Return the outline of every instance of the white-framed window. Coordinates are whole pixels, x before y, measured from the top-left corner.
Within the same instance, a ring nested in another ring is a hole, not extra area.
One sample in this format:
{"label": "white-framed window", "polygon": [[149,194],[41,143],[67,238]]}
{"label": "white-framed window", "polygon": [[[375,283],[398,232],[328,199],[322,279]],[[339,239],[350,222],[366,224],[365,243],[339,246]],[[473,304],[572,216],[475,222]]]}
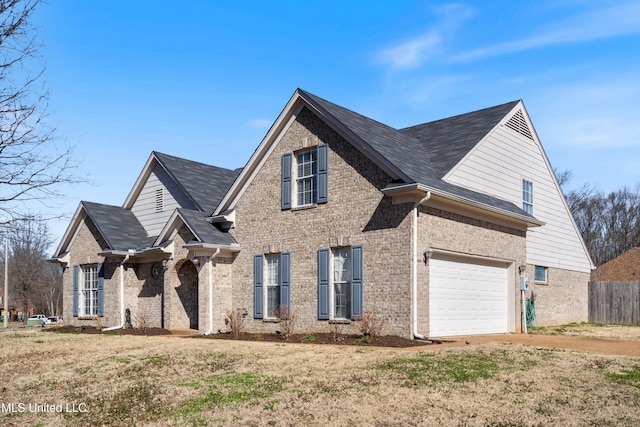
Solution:
{"label": "white-framed window", "polygon": [[535,265],[534,279],[536,283],[547,283],[548,279],[548,268],[543,266]]}
{"label": "white-framed window", "polygon": [[280,254],[267,254],[265,257],[265,276],[266,280],[265,282],[266,290],[265,294],[266,302],[266,317],[272,318],[276,317],[280,304],[280,264],[279,266],[280,258]]}
{"label": "white-framed window", "polygon": [[522,198],[523,202],[522,206],[524,211],[533,216],[533,183],[523,178],[522,183]]}
{"label": "white-framed window", "polygon": [[352,263],[350,257],[350,247],[332,248],[332,286],[331,290],[332,310],[332,317],[335,319],[351,319],[351,293]]}
{"label": "white-framed window", "polygon": [[302,206],[311,205],[317,203],[317,177],[318,173],[317,164],[317,148],[300,152],[295,155],[296,163],[296,206]]}
{"label": "white-framed window", "polygon": [[81,276],[79,286],[79,316],[94,316],[98,315],[98,265],[95,264],[81,266]]}

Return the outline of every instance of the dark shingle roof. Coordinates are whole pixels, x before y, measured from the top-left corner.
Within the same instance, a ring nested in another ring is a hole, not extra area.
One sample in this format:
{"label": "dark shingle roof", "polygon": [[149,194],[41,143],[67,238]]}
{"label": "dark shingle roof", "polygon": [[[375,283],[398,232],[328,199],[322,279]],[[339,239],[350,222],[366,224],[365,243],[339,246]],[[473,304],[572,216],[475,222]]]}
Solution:
{"label": "dark shingle roof", "polygon": [[516,105],[517,101],[404,129],[398,130],[323,99],[298,88],[299,93],[342,124],[366,144],[390,162],[403,174],[409,178],[408,183],[418,183],[472,201],[508,211],[519,215],[530,216],[513,203],[485,194],[445,182],[441,178],[461,159]]}
{"label": "dark shingle roof", "polygon": [[421,153],[425,154],[424,160],[429,162],[437,176],[441,178],[452,168],[485,136],[510,112],[519,101],[513,101],[508,103],[415,126],[399,130],[404,134],[418,139],[422,147]]}
{"label": "dark shingle roof", "polygon": [[132,211],[125,209],[121,207],[83,201],[82,203],[89,217],[105,240],[110,249],[115,250],[143,249],[152,245],[154,238],[149,238],[145,230],[135,216]]}
{"label": "dark shingle roof", "polygon": [[229,233],[221,230],[216,226],[209,223],[206,219],[207,215],[202,212],[179,208],[178,211],[188,227],[193,231],[200,243],[205,243],[223,245],[230,245],[238,243]]}
{"label": "dark shingle roof", "polygon": [[231,170],[185,159],[161,153],[154,151],[154,155],[176,183],[178,183],[189,197],[194,201],[198,208],[207,213],[212,213],[220,202],[242,169]]}

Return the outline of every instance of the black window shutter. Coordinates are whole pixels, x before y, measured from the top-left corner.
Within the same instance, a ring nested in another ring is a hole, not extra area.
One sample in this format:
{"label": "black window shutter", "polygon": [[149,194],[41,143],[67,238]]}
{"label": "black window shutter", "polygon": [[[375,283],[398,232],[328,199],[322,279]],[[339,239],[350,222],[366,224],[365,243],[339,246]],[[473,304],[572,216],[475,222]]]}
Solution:
{"label": "black window shutter", "polygon": [[78,318],[79,310],[79,272],[80,268],[77,264],[73,268],[73,316]]}
{"label": "black window shutter", "polygon": [[285,305],[290,309],[290,253],[282,253],[280,257],[280,304]]}
{"label": "black window shutter", "polygon": [[317,194],[317,204],[328,203],[328,146],[325,144],[320,144],[317,149],[318,161]]}
{"label": "black window shutter", "polygon": [[362,317],[364,313],[363,312],[363,246],[353,246],[351,249],[352,271],[351,294],[351,311],[352,319],[357,319]]}
{"label": "black window shutter", "polygon": [[330,273],[329,269],[330,249],[322,249],[318,251],[318,320],[328,320],[330,317],[330,303],[329,299],[330,295],[329,282],[329,277]]}
{"label": "black window shutter", "polygon": [[264,319],[264,308],[263,285],[263,255],[256,255],[254,258],[254,318],[259,319]]}
{"label": "black window shutter", "polygon": [[281,169],[281,209],[284,210],[291,209],[292,189],[292,169],[292,153],[287,153],[282,156]]}
{"label": "black window shutter", "polygon": [[102,263],[98,265],[97,269],[98,271],[98,303],[97,312],[98,316],[103,317],[104,315],[104,266]]}

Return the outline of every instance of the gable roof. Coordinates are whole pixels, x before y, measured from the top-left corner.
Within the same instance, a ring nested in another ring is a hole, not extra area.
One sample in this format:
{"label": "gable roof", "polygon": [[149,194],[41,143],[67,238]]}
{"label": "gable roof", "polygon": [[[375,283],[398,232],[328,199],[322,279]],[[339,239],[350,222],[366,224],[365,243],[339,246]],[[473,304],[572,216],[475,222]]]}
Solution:
{"label": "gable roof", "polygon": [[136,199],[140,193],[156,162],[162,167],[176,184],[193,203],[197,209],[211,214],[216,208],[241,171],[241,169],[231,170],[158,152],[153,151],[123,205],[124,209],[131,209]]}
{"label": "gable roof", "polygon": [[303,98],[307,98],[318,111],[333,118],[343,125],[396,168],[399,176],[406,184],[420,184],[430,190],[442,193],[447,197],[465,200],[517,216],[527,218],[531,224],[541,225],[541,223],[513,203],[456,185],[445,182],[441,178],[498,125],[501,120],[522,101],[517,101],[408,128],[398,130],[323,99],[302,90],[298,89]]}
{"label": "gable roof", "polygon": [[154,151],[153,153],[160,163],[174,180],[182,187],[187,195],[191,197],[196,204],[201,210],[210,214],[214,211],[233,182],[242,169],[231,170],[181,158],[161,153]]}
{"label": "gable roof", "polygon": [[423,148],[420,152],[424,154],[424,161],[429,163],[437,176],[441,178],[448,172],[470,151],[520,102],[513,101],[504,104],[423,124],[405,128],[399,130],[404,134],[417,138],[420,142]]}
{"label": "gable roof", "polygon": [[208,245],[229,247],[239,245],[234,237],[226,231],[222,230],[215,225],[207,221],[208,215],[203,212],[180,208],[176,209],[160,234],[155,240],[154,245],[159,245],[170,236],[173,231],[179,226],[180,221],[187,226],[194,236],[197,242],[187,242],[187,244],[198,243]]}
{"label": "gable roof", "polygon": [[109,249],[118,250],[141,249],[149,246],[153,243],[153,239],[148,237],[146,232],[134,214],[129,210],[116,206],[84,201],[80,203],[84,208],[88,216],[107,243]]}

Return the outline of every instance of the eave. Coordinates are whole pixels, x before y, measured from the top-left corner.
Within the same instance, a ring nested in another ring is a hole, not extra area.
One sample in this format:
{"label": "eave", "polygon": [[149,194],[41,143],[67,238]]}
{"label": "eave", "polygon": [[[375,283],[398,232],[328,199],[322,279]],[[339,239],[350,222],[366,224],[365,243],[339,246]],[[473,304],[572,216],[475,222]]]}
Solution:
{"label": "eave", "polygon": [[488,219],[494,218],[498,220],[524,225],[527,227],[537,227],[545,225],[545,223],[530,216],[517,214],[497,207],[488,205],[421,184],[417,183],[405,184],[395,185],[382,189],[383,194],[392,197],[393,204],[413,202],[418,202],[429,195],[427,204],[440,206],[454,209],[461,212],[465,212],[473,216],[478,216]]}

